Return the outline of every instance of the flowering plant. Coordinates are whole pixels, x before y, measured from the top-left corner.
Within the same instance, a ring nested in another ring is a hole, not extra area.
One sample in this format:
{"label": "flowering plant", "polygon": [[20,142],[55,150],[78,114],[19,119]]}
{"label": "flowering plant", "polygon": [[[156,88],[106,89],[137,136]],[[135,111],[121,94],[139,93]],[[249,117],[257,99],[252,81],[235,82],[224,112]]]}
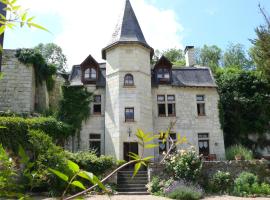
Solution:
{"label": "flowering plant", "polygon": [[188,181],[196,182],[201,172],[202,166],[202,162],[196,151],[194,147],[192,147],[186,150],[183,149],[176,152],[176,153],[169,156],[168,157],[165,163],[165,168],[168,172],[172,172],[175,179],[177,180],[184,179]]}

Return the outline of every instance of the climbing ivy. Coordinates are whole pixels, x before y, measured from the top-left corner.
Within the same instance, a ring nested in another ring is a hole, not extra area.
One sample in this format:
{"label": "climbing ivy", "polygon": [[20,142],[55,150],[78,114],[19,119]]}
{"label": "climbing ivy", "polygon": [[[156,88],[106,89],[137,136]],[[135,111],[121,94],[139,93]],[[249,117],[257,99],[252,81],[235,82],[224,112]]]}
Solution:
{"label": "climbing ivy", "polygon": [[68,124],[74,126],[72,127],[80,131],[82,121],[87,119],[88,118],[90,114],[90,110],[89,105],[91,103],[92,99],[92,93],[88,92],[86,88],[83,86],[62,86],[62,91],[63,95],[62,99],[60,103],[58,114],[58,119]]}
{"label": "climbing ivy", "polygon": [[56,66],[51,64],[48,64],[43,57],[37,50],[31,49],[18,49],[16,53],[16,57],[17,57],[19,61],[25,64],[31,64],[33,65],[35,70],[36,84],[40,84],[43,82],[41,81],[46,81],[47,88],[48,92],[52,90],[54,86],[54,82],[53,75],[56,74]]}

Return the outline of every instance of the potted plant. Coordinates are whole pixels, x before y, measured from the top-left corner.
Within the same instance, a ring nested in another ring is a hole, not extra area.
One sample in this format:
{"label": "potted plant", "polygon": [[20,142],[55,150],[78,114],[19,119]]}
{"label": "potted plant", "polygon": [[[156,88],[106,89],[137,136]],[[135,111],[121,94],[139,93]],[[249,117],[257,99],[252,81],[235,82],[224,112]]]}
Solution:
{"label": "potted plant", "polygon": [[235,156],[235,160],[239,160],[237,161],[241,160],[244,160],[244,156],[240,154],[236,154]]}

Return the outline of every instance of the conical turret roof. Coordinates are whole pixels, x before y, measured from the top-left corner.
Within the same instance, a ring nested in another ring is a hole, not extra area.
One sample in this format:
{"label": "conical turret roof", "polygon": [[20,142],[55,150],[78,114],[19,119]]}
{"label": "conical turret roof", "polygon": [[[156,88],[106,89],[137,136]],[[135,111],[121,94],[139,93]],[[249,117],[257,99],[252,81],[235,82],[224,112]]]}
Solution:
{"label": "conical turret roof", "polygon": [[153,50],[147,43],[145,39],[142,31],[139,24],[133,9],[129,0],[125,0],[125,5],[118,22],[111,39],[110,43],[103,49],[102,50],[102,55],[103,59],[106,59],[106,50],[111,47],[117,44],[122,43],[139,43],[148,48],[151,50],[151,57],[153,53]]}

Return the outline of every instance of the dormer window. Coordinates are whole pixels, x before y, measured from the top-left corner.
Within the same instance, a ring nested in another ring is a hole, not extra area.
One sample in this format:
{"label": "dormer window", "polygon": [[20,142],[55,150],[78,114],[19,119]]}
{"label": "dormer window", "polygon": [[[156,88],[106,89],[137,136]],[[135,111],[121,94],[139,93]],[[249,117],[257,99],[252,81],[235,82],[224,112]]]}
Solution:
{"label": "dormer window", "polygon": [[97,78],[97,73],[95,68],[87,68],[84,73],[84,79],[87,80],[96,80]]}
{"label": "dormer window", "polygon": [[126,74],[124,78],[124,86],[134,86],[134,79],[132,74]]}
{"label": "dormer window", "polygon": [[157,71],[157,78],[159,82],[169,82],[170,80],[170,70],[167,68],[159,68]]}

